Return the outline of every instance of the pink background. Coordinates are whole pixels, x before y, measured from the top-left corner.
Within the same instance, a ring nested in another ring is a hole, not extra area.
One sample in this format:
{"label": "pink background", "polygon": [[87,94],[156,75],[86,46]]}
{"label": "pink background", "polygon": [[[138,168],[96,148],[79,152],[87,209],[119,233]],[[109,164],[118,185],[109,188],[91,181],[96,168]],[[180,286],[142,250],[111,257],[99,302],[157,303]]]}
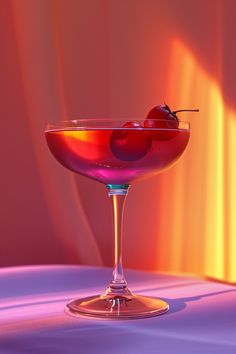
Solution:
{"label": "pink background", "polygon": [[110,203],[104,186],[80,176],[76,176],[62,168],[49,153],[43,135],[46,123],[64,119],[107,117],[126,117],[144,118],[151,107],[166,101],[173,109],[186,108],[200,108],[199,116],[182,115],[181,119],[190,120],[192,124],[192,136],[187,152],[173,169],[132,187],[127,202],[124,235],[124,262],[127,267],[143,269],[193,273],[236,282],[234,216],[236,195],[233,180],[236,175],[233,169],[235,132],[234,128],[236,103],[236,69],[235,22],[236,4],[234,0],[202,0],[198,1],[178,0],[120,0],[1,0],[0,5],[0,56],[1,122],[0,231],[1,237],[0,266],[51,263],[73,263],[111,266],[113,258],[113,246]]}

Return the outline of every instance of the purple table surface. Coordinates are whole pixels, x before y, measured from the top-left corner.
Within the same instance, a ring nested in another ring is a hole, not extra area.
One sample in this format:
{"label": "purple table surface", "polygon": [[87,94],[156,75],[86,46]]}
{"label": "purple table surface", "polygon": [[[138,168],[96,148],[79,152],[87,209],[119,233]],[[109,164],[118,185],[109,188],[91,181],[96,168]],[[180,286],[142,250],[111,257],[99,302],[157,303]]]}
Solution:
{"label": "purple table surface", "polygon": [[179,276],[127,270],[126,275],[130,288],[136,293],[164,298],[170,305],[170,311],[163,315],[151,318],[134,320],[110,320],[81,317],[77,318],[66,314],[64,310],[67,301],[75,297],[81,297],[103,292],[111,276],[111,269],[104,268],[81,266],[33,266],[4,268],[0,270],[0,354],[45,354],[49,353],[64,354],[108,353],[117,354],[181,353],[226,354],[236,354],[236,287],[186,276]]}

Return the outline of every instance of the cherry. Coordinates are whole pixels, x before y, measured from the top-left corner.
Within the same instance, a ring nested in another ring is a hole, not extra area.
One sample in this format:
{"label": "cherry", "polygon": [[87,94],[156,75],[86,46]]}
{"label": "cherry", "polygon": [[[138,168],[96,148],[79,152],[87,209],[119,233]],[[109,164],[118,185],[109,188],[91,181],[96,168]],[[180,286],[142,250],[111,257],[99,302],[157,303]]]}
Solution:
{"label": "cherry", "polygon": [[130,121],[124,124],[121,128],[136,128],[134,129],[124,129],[114,130],[111,135],[110,142],[110,146],[111,150],[115,157],[120,160],[127,161],[135,161],[140,159],[145,156],[151,146],[151,140],[149,136],[144,132],[143,127],[139,123]]}
{"label": "cherry", "polygon": [[192,111],[196,112],[200,110],[185,110],[171,111],[170,106],[166,105],[160,105],[153,108],[151,110],[148,114],[146,119],[144,123],[144,127],[149,128],[162,128],[159,130],[155,130],[151,131],[151,130],[147,132],[150,137],[154,140],[164,141],[172,139],[178,135],[179,120],[176,113],[184,111]]}

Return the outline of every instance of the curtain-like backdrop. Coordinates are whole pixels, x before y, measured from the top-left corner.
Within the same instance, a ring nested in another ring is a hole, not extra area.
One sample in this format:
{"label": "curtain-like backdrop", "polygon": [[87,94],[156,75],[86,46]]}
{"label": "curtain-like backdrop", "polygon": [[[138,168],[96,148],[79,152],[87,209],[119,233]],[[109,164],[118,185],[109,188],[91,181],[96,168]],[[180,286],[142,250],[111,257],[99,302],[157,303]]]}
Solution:
{"label": "curtain-like backdrop", "polygon": [[174,109],[199,108],[199,114],[182,113],[181,118],[191,122],[192,132],[189,146],[181,159],[172,169],[132,187],[127,200],[124,233],[124,262],[127,267],[149,270],[193,273],[236,283],[236,221],[234,216],[236,208],[236,79],[236,67],[235,22],[236,2],[232,0],[147,0],[1,0],[0,4],[1,144],[1,173],[0,177],[1,199],[1,235],[0,264],[4,266],[38,263],[70,263],[111,265],[113,258],[113,244],[110,203],[104,186],[67,171],[54,160],[46,146],[43,133],[46,123],[66,119],[106,117],[123,117],[144,118],[151,107],[165,102]]}

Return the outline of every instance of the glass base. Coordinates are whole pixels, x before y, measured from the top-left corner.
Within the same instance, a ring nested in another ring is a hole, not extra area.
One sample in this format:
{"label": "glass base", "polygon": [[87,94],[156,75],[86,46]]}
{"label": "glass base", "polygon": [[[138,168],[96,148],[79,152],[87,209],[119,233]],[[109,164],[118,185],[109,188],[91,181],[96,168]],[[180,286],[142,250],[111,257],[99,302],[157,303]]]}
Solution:
{"label": "glass base", "polygon": [[160,299],[152,297],[148,297],[139,295],[134,295],[130,298],[121,297],[107,298],[103,295],[94,296],[73,300],[67,304],[66,311],[70,314],[74,316],[82,315],[95,317],[102,318],[125,319],[145,318],[160,315],[168,311],[170,306],[164,301]]}

